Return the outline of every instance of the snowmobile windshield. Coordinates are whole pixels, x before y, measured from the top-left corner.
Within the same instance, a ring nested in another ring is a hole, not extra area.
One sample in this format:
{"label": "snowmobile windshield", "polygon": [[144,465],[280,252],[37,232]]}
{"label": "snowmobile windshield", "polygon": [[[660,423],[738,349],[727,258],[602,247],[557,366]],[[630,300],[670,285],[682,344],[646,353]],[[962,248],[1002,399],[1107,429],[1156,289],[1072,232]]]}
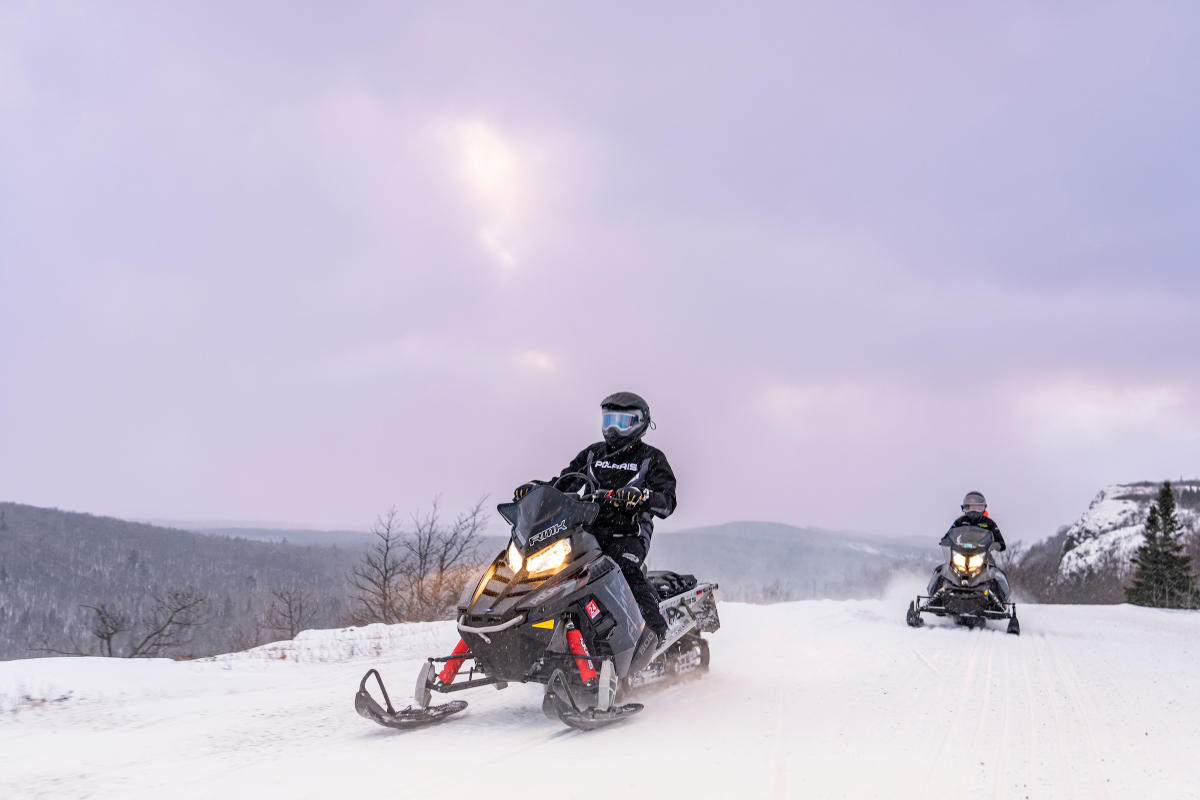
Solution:
{"label": "snowmobile windshield", "polygon": [[978,553],[986,553],[994,542],[994,536],[990,530],[976,526],[969,525],[952,528],[948,531],[943,542],[954,550],[961,552],[969,556]]}
{"label": "snowmobile windshield", "polygon": [[584,501],[546,485],[540,485],[533,489],[520,500],[498,506],[499,511],[512,525],[512,540],[522,555],[527,556],[559,539],[567,537],[575,528],[593,522],[599,511],[597,504]]}

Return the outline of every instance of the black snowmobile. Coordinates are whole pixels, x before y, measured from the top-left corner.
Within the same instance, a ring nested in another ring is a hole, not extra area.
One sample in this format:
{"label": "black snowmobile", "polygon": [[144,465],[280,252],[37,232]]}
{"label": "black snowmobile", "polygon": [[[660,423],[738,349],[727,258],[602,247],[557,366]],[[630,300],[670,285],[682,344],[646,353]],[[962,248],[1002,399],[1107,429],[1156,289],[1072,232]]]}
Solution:
{"label": "black snowmobile", "polygon": [[[642,686],[708,670],[709,646],[700,633],[715,632],[720,624],[714,594],[717,584],[670,572],[649,572],[647,578],[658,589],[661,609],[670,629],[662,642],[645,625],[632,592],[615,562],[602,553],[597,539],[585,529],[598,515],[593,478],[572,472],[550,485],[538,485],[518,501],[498,505],[498,511],[512,525],[511,544],[492,561],[480,579],[467,585],[458,603],[458,630],[462,638],[449,656],[429,658],[417,677],[413,704],[397,712],[376,669],[363,676],[355,701],[357,713],[382,725],[402,729],[439,721],[467,707],[463,700],[431,706],[432,692],[449,693],[486,685],[502,689],[510,682],[537,682],[546,685],[542,712],[575,728],[588,730],[621,720],[642,710],[641,703],[618,703],[618,697]],[[564,478],[582,478],[589,485],[578,494],[564,493],[556,488]],[[381,705],[368,693],[367,681],[374,675],[387,707]],[[465,663],[472,662],[465,680],[457,680]]]}
{"label": "black snowmobile", "polygon": [[922,613],[954,617],[958,624],[983,627],[988,619],[1008,619],[1007,633],[1020,634],[1015,604],[1010,602],[1011,592],[1006,575],[994,563],[992,553],[995,541],[991,531],[973,524],[951,528],[939,543],[947,560],[935,570],[927,589],[927,595],[919,595],[908,607],[906,621],[909,626],[918,627],[924,624]]}

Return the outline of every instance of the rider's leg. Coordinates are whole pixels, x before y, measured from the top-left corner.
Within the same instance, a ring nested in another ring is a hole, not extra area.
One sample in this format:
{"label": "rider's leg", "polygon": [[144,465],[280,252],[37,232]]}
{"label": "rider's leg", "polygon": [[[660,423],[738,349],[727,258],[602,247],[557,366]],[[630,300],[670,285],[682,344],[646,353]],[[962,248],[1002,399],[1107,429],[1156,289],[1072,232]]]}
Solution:
{"label": "rider's leg", "polygon": [[645,547],[640,537],[631,536],[610,539],[603,551],[617,562],[632,592],[647,626],[661,639],[665,638],[668,626],[659,609],[659,600],[657,592],[642,572],[642,566],[646,553]]}

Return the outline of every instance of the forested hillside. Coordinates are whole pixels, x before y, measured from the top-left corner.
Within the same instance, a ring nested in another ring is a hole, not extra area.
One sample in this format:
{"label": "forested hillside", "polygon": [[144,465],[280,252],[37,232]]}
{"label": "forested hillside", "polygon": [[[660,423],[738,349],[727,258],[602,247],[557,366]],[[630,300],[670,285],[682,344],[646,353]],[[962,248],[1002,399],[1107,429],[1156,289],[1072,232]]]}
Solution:
{"label": "forested hillside", "polygon": [[[293,600],[292,616],[299,610],[307,627],[331,627],[347,621],[351,607],[346,576],[360,551],[325,547],[302,547],[193,533],[103,517],[0,502],[0,660],[45,655],[47,651],[100,653],[100,638],[92,630],[99,616],[94,608],[106,609],[111,627],[129,626],[111,637],[115,650],[136,646],[147,626],[166,618],[156,616],[158,601],[202,601],[186,610],[187,627],[169,631],[158,654],[171,656],[204,655],[246,647],[287,636],[287,630],[271,629],[271,622],[281,623],[278,592]],[[295,609],[295,599],[303,599],[304,609]]]}

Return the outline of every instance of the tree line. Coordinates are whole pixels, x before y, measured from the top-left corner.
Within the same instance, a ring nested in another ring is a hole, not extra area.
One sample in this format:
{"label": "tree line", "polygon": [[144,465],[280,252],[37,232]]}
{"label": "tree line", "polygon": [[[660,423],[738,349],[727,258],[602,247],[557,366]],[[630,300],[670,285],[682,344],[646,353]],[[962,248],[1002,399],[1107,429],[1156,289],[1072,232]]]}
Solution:
{"label": "tree line", "polygon": [[52,654],[188,658],[235,651],[295,636],[303,629],[442,618],[452,613],[458,590],[476,565],[484,522],[482,503],[447,521],[435,500],[430,509],[403,520],[394,508],[381,515],[374,528],[374,544],[369,549],[290,545],[187,532],[84,514],[0,502],[0,659]]}

